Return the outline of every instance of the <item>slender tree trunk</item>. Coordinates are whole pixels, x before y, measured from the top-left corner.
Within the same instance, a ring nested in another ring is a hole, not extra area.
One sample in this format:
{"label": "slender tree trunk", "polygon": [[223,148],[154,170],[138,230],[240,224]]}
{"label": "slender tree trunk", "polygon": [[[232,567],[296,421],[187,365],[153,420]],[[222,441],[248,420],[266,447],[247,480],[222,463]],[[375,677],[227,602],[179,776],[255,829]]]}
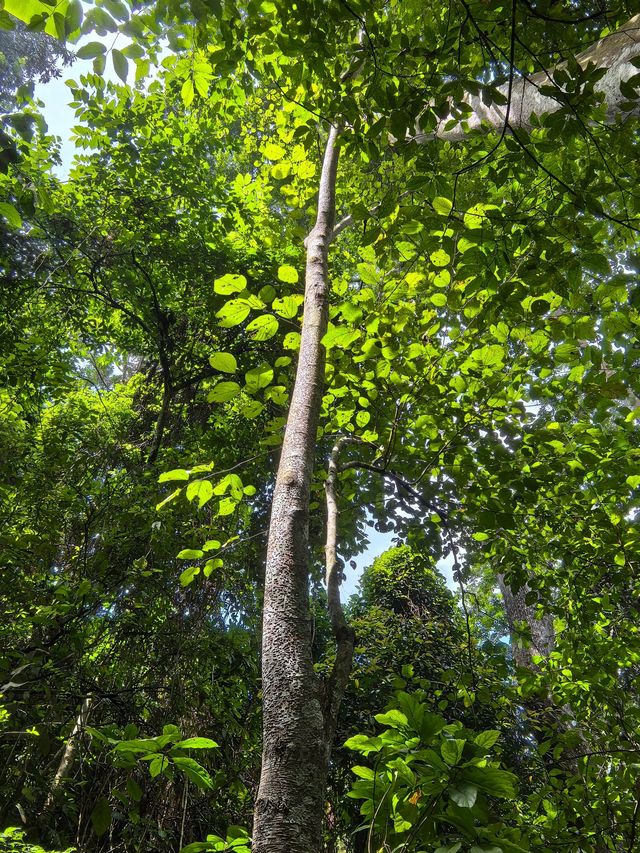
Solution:
{"label": "slender tree trunk", "polygon": [[67,740],[59,766],[53,780],[46,800],[44,804],[41,817],[48,816],[54,807],[56,796],[61,787],[64,780],[69,774],[72,768],[78,748],[78,742],[86,725],[89,712],[93,701],[92,697],[89,695],[84,698],[74,726]]}
{"label": "slender tree trunk", "polygon": [[329,293],[328,252],[335,220],[335,187],[338,157],[338,128],[330,128],[321,175],[316,222],[306,241],[307,251],[304,312],[299,359],[272,504],[265,580],[262,655],[263,711],[263,747],[261,777],[254,817],[253,850],[257,853],[317,853],[321,851],[327,753],[322,685],[313,669],[308,591],[308,531],[310,487],[312,479],[317,427],[323,391],[325,355],[321,340],[327,330]]}

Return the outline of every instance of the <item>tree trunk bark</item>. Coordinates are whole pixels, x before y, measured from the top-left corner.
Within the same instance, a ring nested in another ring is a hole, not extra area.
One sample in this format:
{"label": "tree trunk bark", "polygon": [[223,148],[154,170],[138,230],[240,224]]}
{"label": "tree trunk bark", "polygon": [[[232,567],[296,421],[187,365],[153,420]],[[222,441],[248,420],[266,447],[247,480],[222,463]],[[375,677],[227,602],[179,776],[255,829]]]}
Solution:
{"label": "tree trunk bark", "polygon": [[335,219],[335,188],[338,157],[338,128],[332,127],[327,141],[320,182],[316,222],[307,239],[304,313],[299,358],[273,498],[266,564],[262,650],[263,718],[263,747],[261,777],[254,815],[253,846],[254,853],[317,853],[321,851],[327,753],[322,684],[313,669],[308,591],[308,528],[310,487],[312,479],[317,427],[323,391],[325,355],[321,340],[327,330],[329,297],[328,252]]}
{"label": "tree trunk bark", "polygon": [[[427,133],[418,132],[412,139],[421,143],[437,138],[456,142],[467,137],[470,131],[479,130],[484,126],[509,132],[519,128],[532,129],[531,118],[556,112],[567,106],[561,86],[557,86],[557,96],[542,94],[539,87],[554,86],[553,73],[565,67],[566,63],[523,77],[516,77],[512,84],[506,83],[497,87],[498,91],[510,100],[509,106],[485,105],[481,95],[466,94],[464,101],[472,108],[472,114],[463,120],[452,114],[442,119],[435,131]],[[640,54],[640,14],[637,14],[616,31],[603,38],[574,58],[583,69],[590,64],[607,71],[595,84],[593,89],[603,97],[607,121],[612,122],[619,116],[640,114],[640,99],[632,103],[620,90],[620,85],[636,75],[639,69],[632,63]],[[448,127],[451,121],[456,123]]]}
{"label": "tree trunk bark", "polygon": [[88,695],[84,698],[73,729],[67,740],[63,754],[42,810],[41,818],[48,816],[54,807],[56,796],[61,787],[64,780],[69,774],[73,766],[78,746],[78,742],[85,728],[93,700],[92,696]]}
{"label": "tree trunk bark", "polygon": [[[507,584],[504,575],[498,574],[498,584],[503,598],[507,620],[511,636],[511,644],[513,657],[517,666],[533,670],[538,670],[533,661],[533,656],[548,658],[555,645],[555,636],[552,616],[546,613],[538,620],[535,606],[526,604],[525,598],[530,589],[527,583],[515,593]],[[517,639],[519,632],[518,624],[523,622],[526,624],[531,634],[531,645],[523,645]]]}

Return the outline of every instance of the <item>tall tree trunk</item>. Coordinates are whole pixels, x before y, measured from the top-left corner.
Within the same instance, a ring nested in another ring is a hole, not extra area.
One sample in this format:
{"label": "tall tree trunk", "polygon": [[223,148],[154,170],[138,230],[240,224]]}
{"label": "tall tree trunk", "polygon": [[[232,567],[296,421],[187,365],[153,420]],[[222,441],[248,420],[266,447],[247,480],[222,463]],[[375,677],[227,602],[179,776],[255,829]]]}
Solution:
{"label": "tall tree trunk", "polygon": [[74,726],[66,742],[63,754],[42,810],[41,819],[48,817],[54,807],[56,796],[61,787],[64,780],[69,774],[73,765],[77,751],[79,741],[86,725],[88,716],[93,700],[92,695],[87,695],[83,701]]}
{"label": "tall tree trunk", "polygon": [[263,747],[261,777],[254,815],[253,850],[257,853],[317,853],[321,851],[327,753],[322,685],[313,669],[308,591],[308,528],[310,487],[312,479],[317,427],[323,391],[325,355],[321,340],[327,330],[329,293],[328,254],[335,218],[335,193],[339,130],[332,126],[328,137],[321,175],[316,222],[306,241],[307,250],[304,312],[299,358],[273,498],[266,566],[262,651],[263,715]]}

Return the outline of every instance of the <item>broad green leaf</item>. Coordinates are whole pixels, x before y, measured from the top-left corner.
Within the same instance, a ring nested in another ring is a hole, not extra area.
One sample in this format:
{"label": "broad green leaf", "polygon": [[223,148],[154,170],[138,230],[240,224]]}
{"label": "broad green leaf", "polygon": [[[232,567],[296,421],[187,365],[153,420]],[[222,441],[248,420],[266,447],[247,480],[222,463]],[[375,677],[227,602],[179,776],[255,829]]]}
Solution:
{"label": "broad green leaf", "polygon": [[297,283],[299,278],[297,270],[293,267],[289,265],[280,265],[278,269],[278,279],[284,282],[293,284]]}
{"label": "broad green leaf", "polygon": [[86,44],[79,48],[76,53],[77,57],[81,59],[92,59],[98,56],[104,55],[106,51],[106,47],[103,43],[94,41]]}
{"label": "broad green leaf", "polygon": [[210,356],[209,360],[211,367],[222,372],[231,373],[235,373],[237,369],[237,363],[236,359],[232,354],[225,352],[219,352]]}
{"label": "broad green leaf", "polygon": [[448,789],[449,796],[460,808],[472,808],[475,804],[477,798],[478,790],[475,786],[468,784],[461,784]]}
{"label": "broad green leaf", "polygon": [[244,275],[238,274],[233,274],[229,273],[214,280],[214,291],[219,294],[223,295],[227,295],[245,290],[247,286],[247,281]]}
{"label": "broad green leaf", "polygon": [[202,508],[211,498],[213,494],[213,484],[208,480],[201,480],[203,479],[190,482],[186,490],[186,496],[189,501],[198,500],[198,508]]}
{"label": "broad green leaf", "polygon": [[453,206],[452,202],[448,199],[443,197],[435,197],[432,202],[435,211],[439,214],[445,216],[449,215],[451,211]]}
{"label": "broad green leaf", "polygon": [[276,143],[268,142],[262,149],[264,155],[269,159],[275,161],[280,160],[285,154],[285,149]]}
{"label": "broad green leaf", "polygon": [[278,320],[272,314],[265,314],[256,318],[249,323],[246,328],[247,333],[256,341],[264,341],[270,339],[277,333],[279,326]]}
{"label": "broad green leaf", "polygon": [[217,312],[216,317],[220,319],[220,326],[223,328],[230,328],[244,322],[250,311],[253,305],[246,299],[242,298],[238,298],[229,301]]}
{"label": "broad green leaf", "polygon": [[240,386],[237,382],[229,381],[221,381],[207,394],[207,402],[225,402],[230,400],[237,396],[241,390]]}
{"label": "broad green leaf", "polygon": [[217,748],[218,744],[210,738],[202,737],[193,737],[180,741],[175,744],[174,748],[179,749],[210,749]]}
{"label": "broad green leaf", "polygon": [[406,715],[400,711],[395,709],[393,709],[385,713],[375,715],[375,719],[378,723],[395,728],[405,728],[408,724],[408,720]]}
{"label": "broad green leaf", "polygon": [[177,756],[172,758],[173,763],[199,788],[203,790],[213,790],[213,782],[208,772],[197,762],[193,759],[186,757]]}
{"label": "broad green leaf", "polygon": [[190,566],[182,572],[179,578],[180,585],[184,587],[188,586],[200,572],[200,566]]}
{"label": "broad green leaf", "polygon": [[443,249],[439,249],[431,253],[430,258],[432,264],[437,267],[445,267],[450,263],[451,259],[450,255]]}
{"label": "broad green leaf", "polygon": [[272,381],[274,377],[274,372],[272,367],[266,363],[253,368],[245,373],[245,380],[246,384],[245,389],[247,392],[252,394],[263,388],[267,387]]}
{"label": "broad green leaf", "polygon": [[149,772],[151,777],[154,778],[156,777],[168,766],[169,762],[165,755],[160,755],[154,757],[149,764]]}
{"label": "broad green leaf", "polygon": [[215,570],[223,566],[223,560],[220,558],[215,558],[206,561],[203,569],[203,573],[206,578],[209,578],[213,572]]}
{"label": "broad green leaf", "polygon": [[186,108],[190,107],[193,102],[195,95],[195,91],[193,81],[190,76],[183,82],[181,89],[181,98]]}
{"label": "broad green leaf", "polygon": [[200,549],[182,549],[177,555],[177,559],[183,559],[192,560],[201,558],[203,555],[203,551]]}
{"label": "broad green leaf", "polygon": [[466,741],[461,739],[446,739],[441,746],[441,753],[442,757],[449,765],[453,766],[457,764],[461,757]]}
{"label": "broad green leaf", "polygon": [[114,70],[118,77],[126,84],[128,72],[128,62],[126,58],[119,49],[113,48],[111,52]]}
{"label": "broad green leaf", "polygon": [[0,213],[8,222],[12,228],[17,229],[22,226],[22,219],[16,208],[11,204],[7,202],[0,202]]}
{"label": "broad green leaf", "polygon": [[171,481],[189,481],[189,471],[182,469],[173,469],[159,475],[158,482],[161,483]]}
{"label": "broad green leaf", "polygon": [[159,751],[159,747],[155,740],[150,738],[145,739],[136,739],[124,740],[117,743],[114,748],[116,752],[147,753],[151,753]]}
{"label": "broad green leaf", "polygon": [[142,797],[142,790],[138,783],[133,779],[129,778],[126,783],[126,788],[127,792],[131,798],[136,802],[140,801]]}
{"label": "broad green leaf", "polygon": [[156,512],[169,503],[175,500],[179,496],[182,491],[182,488],[178,488],[168,496],[165,498],[155,506]]}
{"label": "broad green leaf", "polygon": [[286,297],[274,299],[271,307],[276,314],[287,319],[291,319],[297,316],[302,301],[302,297],[298,296],[284,296]]}
{"label": "broad green leaf", "polygon": [[97,801],[90,815],[91,823],[95,833],[99,838],[106,833],[111,824],[111,809],[108,801],[106,797],[100,797]]}

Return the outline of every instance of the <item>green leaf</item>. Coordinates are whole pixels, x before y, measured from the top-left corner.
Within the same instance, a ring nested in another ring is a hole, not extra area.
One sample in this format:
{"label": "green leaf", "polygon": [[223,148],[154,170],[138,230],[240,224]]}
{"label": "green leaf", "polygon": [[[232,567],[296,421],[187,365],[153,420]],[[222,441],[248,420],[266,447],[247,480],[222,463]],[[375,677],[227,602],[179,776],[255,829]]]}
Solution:
{"label": "green leaf", "polygon": [[65,36],[69,36],[81,27],[83,16],[82,4],[81,4],[80,0],[70,0],[70,1],[65,13]]}
{"label": "green leaf", "polygon": [[181,88],[181,98],[186,108],[190,107],[193,102],[195,95],[195,91],[193,81],[189,76],[184,82]]}
{"label": "green leaf", "polygon": [[12,228],[17,229],[22,226],[22,219],[16,208],[11,204],[7,202],[0,202],[0,213],[8,222]]}
{"label": "green leaf", "polygon": [[221,381],[207,394],[207,402],[225,402],[230,400],[237,396],[241,390],[240,386],[237,382],[231,381]]}
{"label": "green leaf", "polygon": [[370,768],[356,765],[351,768],[352,772],[357,776],[363,779],[371,781],[375,779],[374,771]]}
{"label": "green leaf", "polygon": [[177,756],[172,759],[174,764],[199,788],[203,790],[209,790],[213,789],[213,783],[208,771],[194,760],[190,758]]}
{"label": "green leaf", "polygon": [[218,744],[211,739],[204,737],[193,737],[181,741],[175,744],[174,748],[178,749],[210,749],[217,748]]}
{"label": "green leaf", "polygon": [[468,784],[462,784],[449,789],[448,793],[451,799],[461,808],[472,808],[475,804],[478,792],[478,790],[475,786]]}
{"label": "green leaf", "polygon": [[232,354],[225,352],[219,352],[210,356],[209,360],[211,367],[222,372],[231,373],[235,373],[237,369],[237,363],[236,359]]}
{"label": "green leaf", "polygon": [[451,211],[453,206],[452,201],[446,198],[442,197],[435,197],[432,202],[435,211],[439,214],[444,216],[448,216]]}
{"label": "green leaf", "polygon": [[358,734],[345,741],[344,746],[349,749],[360,752],[367,756],[371,752],[377,752],[383,747],[383,740],[379,737],[370,737],[362,734]]}
{"label": "green leaf", "polygon": [[208,480],[195,480],[188,485],[186,491],[186,496],[189,501],[198,500],[198,508],[202,508],[211,498],[213,494],[213,484]]}
{"label": "green leaf", "polygon": [[200,549],[182,549],[177,555],[177,559],[183,559],[192,560],[201,558],[203,555],[203,551]]}
{"label": "green leaf", "polygon": [[485,749],[489,749],[495,745],[500,736],[500,732],[496,730],[486,730],[477,735],[474,740],[477,745]]}
{"label": "green leaf", "polygon": [[267,387],[272,381],[274,377],[274,372],[270,365],[266,363],[253,368],[245,373],[246,391],[251,394],[255,393],[260,389]]}
{"label": "green leaf", "polygon": [[430,258],[432,264],[437,267],[445,267],[450,263],[451,259],[450,255],[443,249],[439,249],[431,253]]}
{"label": "green leaf", "polygon": [[114,746],[114,750],[118,752],[143,753],[151,753],[158,752],[160,748],[154,739],[147,738],[145,739],[133,739],[120,741]]}
{"label": "green leaf", "polygon": [[290,174],[291,170],[290,164],[286,163],[277,163],[271,168],[270,173],[273,178],[280,181],[288,178]]}
{"label": "green leaf", "polygon": [[220,319],[220,326],[224,328],[230,328],[243,322],[250,312],[252,305],[247,299],[241,298],[229,300],[216,314],[216,317]]}
{"label": "green leaf", "polygon": [[76,54],[79,59],[92,59],[98,56],[104,55],[106,51],[106,47],[103,43],[94,41],[84,45],[77,50]]}
{"label": "green leaf", "polygon": [[254,340],[259,341],[264,341],[271,338],[277,333],[279,326],[278,320],[272,314],[266,314],[258,317],[251,321],[246,328],[247,333],[251,335]]}
{"label": "green leaf", "polygon": [[114,71],[125,85],[127,81],[128,69],[128,62],[126,58],[119,49],[113,48],[111,52]]}
{"label": "green leaf", "polygon": [[302,296],[293,296],[289,295],[282,298],[277,298],[273,300],[272,309],[278,315],[287,319],[291,319],[297,316],[302,300]]}
{"label": "green leaf", "polygon": [[129,18],[128,10],[125,4],[122,0],[102,0],[104,6],[111,14],[113,16],[119,20],[123,21],[127,21]]}
{"label": "green leaf", "polygon": [[238,502],[231,497],[225,497],[219,502],[218,511],[218,516],[224,516],[231,515],[236,509]]}
{"label": "green leaf", "polygon": [[178,488],[155,506],[156,512],[166,505],[174,500],[179,496],[182,491],[182,488]]}
{"label": "green leaf", "polygon": [[159,475],[158,482],[162,483],[170,481],[189,481],[189,472],[184,469],[173,469]]}
{"label": "green leaf", "polygon": [[95,834],[99,837],[105,834],[111,824],[111,810],[108,801],[105,797],[100,797],[97,801],[91,813],[90,818]]}
{"label": "green leaf", "polygon": [[200,566],[190,566],[182,572],[179,578],[180,585],[184,587],[188,586],[200,572]]}
{"label": "green leaf", "polygon": [[138,783],[133,779],[129,778],[126,783],[126,788],[127,792],[133,801],[137,802],[141,801],[142,796],[142,790]]}
{"label": "green leaf", "polygon": [[244,275],[236,274],[232,274],[228,273],[221,277],[214,280],[214,291],[221,295],[227,295],[245,290],[247,286],[247,280]]}
{"label": "green leaf", "polygon": [[408,724],[408,719],[406,715],[397,709],[393,709],[385,713],[375,715],[375,720],[381,724],[395,728],[405,728]]}
{"label": "green leaf", "polygon": [[162,755],[154,757],[149,764],[149,772],[151,777],[154,778],[158,776],[168,765],[169,761],[166,756]]}
{"label": "green leaf", "polygon": [[215,558],[206,561],[203,569],[203,573],[206,578],[209,578],[214,570],[223,566],[223,560],[220,558]]}
{"label": "green leaf", "polygon": [[516,793],[516,786],[515,788],[516,777],[512,774],[506,771],[493,767],[468,766],[462,772],[462,780],[475,785],[480,789],[493,796],[508,799],[515,797]]}
{"label": "green leaf", "polygon": [[277,273],[279,280],[284,282],[293,284],[297,283],[299,278],[297,270],[293,267],[289,265],[280,265]]}
{"label": "green leaf", "polygon": [[269,159],[275,161],[280,160],[285,154],[285,149],[276,143],[268,142],[262,149],[264,155]]}
{"label": "green leaf", "polygon": [[462,739],[446,739],[441,746],[441,753],[442,757],[449,765],[453,766],[457,764],[461,757],[466,741]]}
{"label": "green leaf", "polygon": [[354,342],[360,338],[362,334],[360,330],[355,330],[345,326],[332,326],[322,339],[322,343],[327,350],[336,347],[345,349],[350,347]]}

